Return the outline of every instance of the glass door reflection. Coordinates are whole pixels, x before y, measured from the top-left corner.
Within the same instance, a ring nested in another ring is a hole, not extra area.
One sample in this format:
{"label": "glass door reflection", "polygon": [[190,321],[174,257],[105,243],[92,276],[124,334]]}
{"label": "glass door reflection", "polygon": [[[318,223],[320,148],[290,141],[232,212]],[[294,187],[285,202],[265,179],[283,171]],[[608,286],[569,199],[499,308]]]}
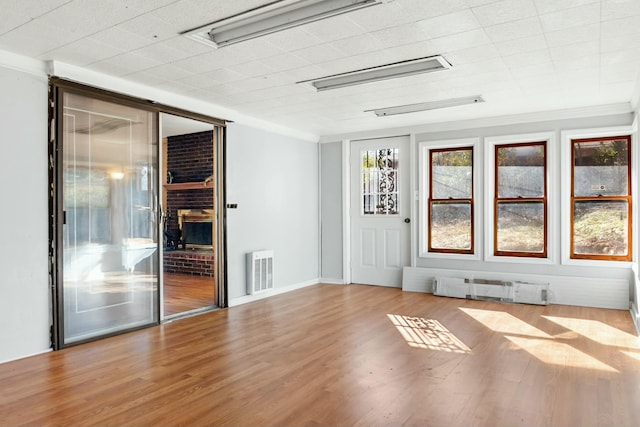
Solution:
{"label": "glass door reflection", "polygon": [[66,92],[63,97],[63,119],[62,175],[64,220],[63,231],[63,261],[61,310],[63,318],[63,345],[85,340],[147,325],[158,321],[158,286],[157,161],[157,122],[156,113]]}

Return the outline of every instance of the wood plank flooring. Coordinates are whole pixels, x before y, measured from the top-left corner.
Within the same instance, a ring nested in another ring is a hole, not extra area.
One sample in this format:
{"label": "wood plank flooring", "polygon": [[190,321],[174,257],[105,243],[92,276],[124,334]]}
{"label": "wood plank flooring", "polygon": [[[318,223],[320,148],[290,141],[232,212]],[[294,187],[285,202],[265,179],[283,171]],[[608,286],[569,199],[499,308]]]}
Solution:
{"label": "wood plank flooring", "polygon": [[195,426],[636,426],[640,425],[640,347],[629,312],[564,306],[543,307],[451,299],[387,288],[356,285],[318,285],[232,308],[224,309],[84,345],[0,365],[0,425]]}
{"label": "wood plank flooring", "polygon": [[207,307],[214,306],[216,299],[215,278],[173,273],[164,273],[164,289],[163,293],[164,301],[164,315],[168,316],[196,309]]}

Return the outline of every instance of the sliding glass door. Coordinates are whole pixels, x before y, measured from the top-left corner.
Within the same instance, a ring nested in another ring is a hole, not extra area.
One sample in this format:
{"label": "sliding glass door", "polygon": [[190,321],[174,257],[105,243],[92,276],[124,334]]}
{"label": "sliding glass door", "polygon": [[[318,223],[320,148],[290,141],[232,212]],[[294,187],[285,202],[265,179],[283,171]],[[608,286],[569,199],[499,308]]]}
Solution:
{"label": "sliding glass door", "polygon": [[58,217],[55,244],[56,265],[58,269],[56,288],[57,346],[61,347],[158,322],[158,272],[159,268],[158,223],[158,160],[157,113],[151,111],[93,97],[89,94],[78,93],[57,88],[56,106],[57,140],[56,196],[54,209]]}

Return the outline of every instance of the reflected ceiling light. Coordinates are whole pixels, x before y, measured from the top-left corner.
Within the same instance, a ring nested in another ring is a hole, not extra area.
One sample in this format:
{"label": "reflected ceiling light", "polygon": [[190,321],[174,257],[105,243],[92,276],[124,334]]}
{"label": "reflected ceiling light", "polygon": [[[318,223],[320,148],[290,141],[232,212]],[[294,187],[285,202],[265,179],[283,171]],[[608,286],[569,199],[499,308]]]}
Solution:
{"label": "reflected ceiling light", "polygon": [[383,65],[315,79],[297,82],[300,83],[310,83],[317,91],[321,91],[341,88],[361,84],[384,80],[449,69],[453,66],[441,55],[427,57],[414,59]]}
{"label": "reflected ceiling light", "polygon": [[272,2],[264,6],[255,8],[228,18],[180,33],[189,38],[217,48],[248,40],[283,30],[363,8],[380,4],[386,0],[281,0]]}
{"label": "reflected ceiling light", "polygon": [[444,100],[428,102],[412,104],[398,106],[369,110],[365,110],[365,112],[374,112],[378,117],[410,113],[437,109],[485,102],[481,95],[466,97],[459,98],[455,98]]}

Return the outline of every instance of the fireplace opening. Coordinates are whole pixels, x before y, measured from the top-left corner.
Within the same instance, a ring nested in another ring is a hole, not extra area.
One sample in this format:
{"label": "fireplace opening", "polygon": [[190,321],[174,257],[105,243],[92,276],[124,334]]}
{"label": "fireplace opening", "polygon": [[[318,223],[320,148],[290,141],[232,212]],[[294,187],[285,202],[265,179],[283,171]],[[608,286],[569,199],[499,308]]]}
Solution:
{"label": "fireplace opening", "polygon": [[178,223],[180,231],[182,247],[185,249],[201,249],[212,250],[213,222],[213,209],[178,209]]}

